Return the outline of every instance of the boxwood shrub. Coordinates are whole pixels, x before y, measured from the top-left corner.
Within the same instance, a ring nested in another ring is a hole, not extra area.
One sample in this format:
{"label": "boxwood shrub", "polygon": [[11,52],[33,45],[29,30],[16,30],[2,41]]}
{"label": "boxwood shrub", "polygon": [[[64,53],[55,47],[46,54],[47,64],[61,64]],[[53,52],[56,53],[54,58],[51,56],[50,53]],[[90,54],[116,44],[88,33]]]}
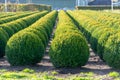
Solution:
{"label": "boxwood shrub", "polygon": [[108,31],[106,31],[102,34],[101,35],[98,41],[97,48],[97,53],[102,60],[105,60],[103,58],[104,48],[105,50],[105,45],[110,36],[115,34],[119,31],[110,30]]}
{"label": "boxwood shrub", "polygon": [[115,34],[109,37],[109,38],[106,43],[104,51],[103,58],[109,66],[113,67],[114,68],[120,69],[120,63],[119,65],[120,59],[120,33],[116,33],[118,34]]}
{"label": "boxwood shrub", "polygon": [[41,40],[38,36],[33,33],[27,32],[21,32],[23,33],[19,33],[17,34],[12,36],[7,43],[6,47],[6,51],[5,49],[6,53],[7,59],[11,65],[15,66],[24,65],[32,65],[37,63],[41,60],[44,53],[44,48],[43,44]]}
{"label": "boxwood shrub", "polygon": [[89,49],[87,43],[88,42],[86,42],[84,37],[77,33],[71,32],[72,33],[67,32],[63,34],[60,34],[56,37],[54,38],[51,44],[51,46],[49,54],[52,62],[55,67],[71,67],[84,66],[88,60],[89,56]]}
{"label": "boxwood shrub", "polygon": [[3,57],[5,52],[5,46],[9,37],[7,33],[6,34],[6,30],[5,32],[1,27],[0,30],[0,57]]}
{"label": "boxwood shrub", "polygon": [[59,13],[58,20],[59,20],[58,22],[57,29],[56,29],[54,38],[51,44],[50,50],[49,52],[50,58],[52,62],[55,67],[73,67],[82,66],[86,64],[88,60],[89,56],[89,50],[86,40],[82,34],[78,29],[78,28],[74,23],[72,19],[63,11],[60,11]]}
{"label": "boxwood shrub", "polygon": [[97,47],[98,41],[102,33],[104,33],[105,32],[113,29],[106,27],[102,26],[104,27],[100,27],[96,28],[92,34],[91,38],[90,39],[91,46],[93,50],[97,53]]}

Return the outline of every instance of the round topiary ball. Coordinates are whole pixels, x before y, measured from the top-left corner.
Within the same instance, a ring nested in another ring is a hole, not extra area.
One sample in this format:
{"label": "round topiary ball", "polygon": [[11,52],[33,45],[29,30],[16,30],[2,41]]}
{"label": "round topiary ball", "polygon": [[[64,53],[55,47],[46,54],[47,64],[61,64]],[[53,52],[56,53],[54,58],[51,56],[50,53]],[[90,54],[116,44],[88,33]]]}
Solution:
{"label": "round topiary ball", "polygon": [[88,60],[89,56],[89,49],[86,41],[84,37],[77,33],[71,32],[72,33],[68,32],[67,32],[63,34],[59,34],[57,37],[56,36],[53,40],[51,44],[50,50],[49,53],[50,57],[52,62],[55,67],[74,67],[81,66],[85,65]]}
{"label": "round topiary ball", "polygon": [[44,50],[44,45],[43,45],[41,40],[38,36],[33,33],[27,32],[22,32],[24,31],[20,32],[12,36],[7,43],[5,53],[6,51],[6,56],[8,61],[12,66],[27,65],[32,65],[37,63],[42,59],[44,52],[45,48]]}
{"label": "round topiary ball", "polygon": [[106,43],[104,51],[103,58],[109,66],[110,66],[114,68],[120,69],[120,33],[116,33],[118,34],[113,34],[115,35],[110,36]]}

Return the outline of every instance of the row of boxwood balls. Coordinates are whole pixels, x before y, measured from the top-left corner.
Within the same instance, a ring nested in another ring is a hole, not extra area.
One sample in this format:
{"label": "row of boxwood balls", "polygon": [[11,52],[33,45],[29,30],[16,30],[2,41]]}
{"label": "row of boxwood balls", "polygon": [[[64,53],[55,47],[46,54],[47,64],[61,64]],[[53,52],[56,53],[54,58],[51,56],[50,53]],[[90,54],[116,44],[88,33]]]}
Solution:
{"label": "row of boxwood balls", "polygon": [[[7,43],[6,50],[6,55],[8,60],[10,64],[14,66],[25,65],[32,65],[38,63],[42,58],[45,51],[46,46],[51,33],[57,16],[57,12],[55,11],[53,11],[48,14],[29,27],[19,32],[11,37]],[[72,20],[64,11],[61,11],[59,12],[57,29],[55,33],[54,38],[51,44],[50,50],[49,52],[50,58],[52,62],[55,67],[72,67],[83,66],[87,63],[89,56],[89,48],[88,46],[85,38],[79,30]]]}
{"label": "row of boxwood balls", "polygon": [[33,24],[27,28],[24,29],[15,34],[11,37],[7,43],[5,51],[8,62],[13,66],[30,65],[36,64],[36,63],[40,62],[40,61],[42,58],[45,51],[46,46],[51,33],[53,28],[53,24],[54,25],[57,14],[57,12],[55,11],[53,11],[41,18]]}
{"label": "row of boxwood balls", "polygon": [[5,23],[6,24],[1,24],[0,27],[0,58],[4,56],[5,56],[5,47],[7,43],[7,42],[11,36],[23,29],[28,27],[36,21],[43,16],[49,12],[47,11],[44,11],[40,12],[36,12],[38,13],[32,12],[35,13],[28,16],[29,15],[27,15],[23,17],[22,17],[19,19]]}
{"label": "row of boxwood balls", "polygon": [[[68,13],[79,23],[81,31],[83,32],[86,37],[88,41],[91,45],[92,48],[97,55],[99,55],[100,58],[106,62],[109,66],[113,68],[120,69],[120,32],[119,28],[117,29],[113,28],[112,26],[108,26],[101,23],[95,20],[94,19],[87,16],[83,14],[80,13],[82,13],[81,11],[77,11],[75,12],[69,11]],[[89,14],[91,14],[90,12]],[[96,13],[97,15],[97,12]]]}

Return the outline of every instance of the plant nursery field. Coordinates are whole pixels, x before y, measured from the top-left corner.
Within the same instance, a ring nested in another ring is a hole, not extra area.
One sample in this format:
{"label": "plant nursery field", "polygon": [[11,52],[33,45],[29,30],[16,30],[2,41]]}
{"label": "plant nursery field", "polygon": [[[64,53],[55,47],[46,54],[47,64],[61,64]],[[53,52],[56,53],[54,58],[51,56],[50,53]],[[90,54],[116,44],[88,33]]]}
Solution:
{"label": "plant nursery field", "polygon": [[120,15],[117,13],[108,12],[104,11],[80,10],[76,10],[72,11],[71,10],[65,11],[62,10],[58,11],[52,10],[54,11],[48,11],[18,12],[0,13],[0,80],[120,80]]}

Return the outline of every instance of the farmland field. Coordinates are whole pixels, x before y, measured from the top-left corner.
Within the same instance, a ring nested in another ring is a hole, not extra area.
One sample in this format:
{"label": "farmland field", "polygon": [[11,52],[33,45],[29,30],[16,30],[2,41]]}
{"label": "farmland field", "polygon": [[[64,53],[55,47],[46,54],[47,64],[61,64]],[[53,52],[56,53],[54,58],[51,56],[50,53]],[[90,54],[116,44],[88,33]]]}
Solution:
{"label": "farmland field", "polygon": [[62,10],[58,12],[54,10],[49,12],[50,11],[22,12],[4,13],[0,13],[0,75],[0,80],[12,80],[10,79],[19,80],[120,80],[120,15],[116,13],[114,13],[103,11],[82,10],[78,10],[70,11],[72,10],[64,11]]}

